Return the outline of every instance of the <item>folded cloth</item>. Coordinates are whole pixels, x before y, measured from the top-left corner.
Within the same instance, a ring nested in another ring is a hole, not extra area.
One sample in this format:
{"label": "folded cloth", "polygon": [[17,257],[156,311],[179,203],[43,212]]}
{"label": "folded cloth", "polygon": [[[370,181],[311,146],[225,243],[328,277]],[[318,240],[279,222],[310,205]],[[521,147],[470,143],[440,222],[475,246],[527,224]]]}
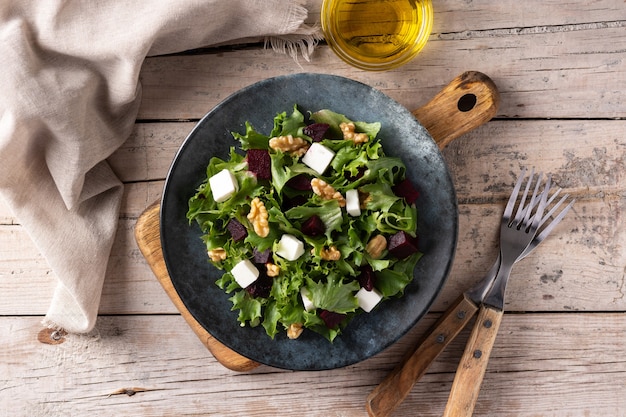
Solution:
{"label": "folded cloth", "polygon": [[0,193],[48,262],[58,281],[44,324],[76,333],[89,332],[95,324],[108,260],[116,230],[123,187],[105,160],[131,135],[140,102],[139,73],[144,57],[181,51],[255,37],[273,37],[275,47],[292,51],[301,48],[306,55],[319,38],[318,30],[303,24],[308,12],[301,1],[271,0],[89,0],[14,0],[0,2],[0,184]]}

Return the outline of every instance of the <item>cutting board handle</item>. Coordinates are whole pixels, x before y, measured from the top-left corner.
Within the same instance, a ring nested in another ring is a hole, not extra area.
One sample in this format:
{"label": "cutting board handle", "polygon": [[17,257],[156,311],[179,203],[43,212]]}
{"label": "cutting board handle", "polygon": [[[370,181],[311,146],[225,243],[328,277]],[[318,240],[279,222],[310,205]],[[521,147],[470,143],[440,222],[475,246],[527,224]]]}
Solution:
{"label": "cutting board handle", "polygon": [[440,149],[445,148],[450,142],[477,127],[487,122],[496,115],[500,100],[499,92],[494,82],[485,74],[475,71],[467,71],[457,77],[453,80],[431,99],[427,104],[412,112],[421,124],[428,130]]}

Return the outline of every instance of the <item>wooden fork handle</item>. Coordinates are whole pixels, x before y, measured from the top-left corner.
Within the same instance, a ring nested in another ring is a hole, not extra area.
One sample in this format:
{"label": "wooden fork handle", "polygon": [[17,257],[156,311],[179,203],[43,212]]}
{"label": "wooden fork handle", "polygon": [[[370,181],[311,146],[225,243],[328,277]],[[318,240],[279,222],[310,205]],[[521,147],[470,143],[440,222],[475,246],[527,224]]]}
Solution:
{"label": "wooden fork handle", "polygon": [[454,303],[423,337],[416,350],[411,353],[371,392],[366,401],[366,409],[371,417],[381,417],[390,415],[393,411],[407,396],[416,382],[421,378],[431,364],[477,312],[478,308],[470,299],[463,294]]}
{"label": "wooden fork handle", "polygon": [[492,349],[504,312],[490,307],[481,306],[476,322],[473,328],[457,370],[443,417],[468,417],[472,415],[484,376]]}

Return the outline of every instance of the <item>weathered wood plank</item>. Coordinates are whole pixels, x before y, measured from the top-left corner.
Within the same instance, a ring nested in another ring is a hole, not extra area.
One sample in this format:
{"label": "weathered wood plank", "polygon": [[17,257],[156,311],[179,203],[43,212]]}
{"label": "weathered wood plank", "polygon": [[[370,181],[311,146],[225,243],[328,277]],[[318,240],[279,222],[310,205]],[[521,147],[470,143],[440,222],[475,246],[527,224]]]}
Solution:
{"label": "weathered wood plank", "polygon": [[[518,168],[510,162],[518,160],[519,166],[531,164],[554,174],[554,178],[562,187],[573,188],[575,193],[580,193],[587,189],[590,196],[623,196],[624,180],[622,173],[626,156],[626,140],[622,134],[626,129],[626,120],[561,120],[556,122],[548,120],[495,120],[467,134],[453,143],[443,152],[454,180],[459,198],[466,201],[504,198],[510,188],[510,182]],[[180,123],[138,123],[126,143],[108,159],[119,178],[126,182],[151,181],[164,179],[177,150],[193,127],[195,122]],[[17,224],[17,220],[0,200],[0,224]],[[135,218],[144,207],[142,202],[133,208]]]}
{"label": "weathered wood plank", "polygon": [[[577,195],[583,195],[589,198],[623,197],[626,186],[626,179],[623,174],[626,157],[626,139],[623,134],[626,129],[626,120],[494,120],[459,138],[443,151],[455,184],[459,201],[470,203],[502,200],[506,197],[520,166],[533,166],[547,173],[552,173],[554,179],[560,186]],[[166,177],[169,167],[178,149],[195,124],[191,122],[181,123],[138,123],[126,143],[109,158],[109,162],[116,173],[123,181],[129,183],[159,181]],[[128,202],[123,209],[122,217],[137,217],[158,195],[162,182],[145,188],[151,190],[148,194],[127,193]],[[0,200],[0,224],[10,225],[19,223],[4,204]]]}
{"label": "weathered wood plank", "polygon": [[[434,36],[456,34],[460,35],[468,31],[480,31],[497,30],[507,28],[518,28],[518,30],[543,30],[547,27],[567,27],[567,25],[593,24],[599,22],[614,22],[626,19],[626,13],[620,1],[613,0],[575,1],[549,0],[538,2],[533,2],[532,6],[527,2],[521,2],[514,0],[504,0],[496,2],[482,1],[452,0],[439,0],[433,3],[434,23],[432,32]],[[313,24],[318,21],[322,0],[307,0],[306,4],[309,11],[308,22]]]}
{"label": "weathered wood plank", "polygon": [[[429,44],[415,62],[386,73],[368,73],[346,66],[323,44],[316,50],[312,62],[298,61],[261,48],[258,43],[236,48],[210,49],[199,55],[148,58],[140,75],[144,91],[140,118],[152,121],[197,119],[239,88],[271,76],[308,71],[342,75],[373,85],[413,110],[423,104],[458,73],[470,69],[483,71],[494,79],[503,95],[499,118],[460,139],[444,151],[460,200],[460,235],[458,251],[450,277],[433,310],[440,313],[461,292],[480,279],[496,256],[498,219],[514,177],[522,164],[553,173],[555,181],[579,198],[574,210],[532,256],[515,266],[507,292],[506,312],[474,415],[479,416],[620,416],[626,409],[626,287],[626,234],[625,133],[626,119],[626,7],[618,0],[571,1],[545,0],[541,2],[442,0],[434,2],[435,24]],[[268,415],[365,416],[364,398],[439,314],[431,313],[397,344],[376,357],[355,366],[329,372],[289,372],[262,367],[248,374],[233,373],[218,365],[177,313],[174,309],[136,247],[132,232],[136,217],[160,195],[169,164],[193,122],[138,124],[130,140],[110,159],[112,167],[127,184],[121,218],[102,297],[101,314],[95,331],[87,335],[70,335],[62,345],[43,345],[36,338],[56,280],[18,221],[0,201],[0,296],[0,330],[5,336],[0,343],[0,416],[89,415],[177,415],[264,416]],[[465,330],[433,366],[395,415],[441,415],[467,334]],[[310,23],[317,20],[321,0],[308,0]]]}
{"label": "weathered wood plank", "polygon": [[402,67],[383,73],[358,71],[339,60],[327,46],[320,45],[311,62],[294,62],[290,57],[277,54],[270,50],[236,50],[204,55],[157,57],[147,59],[141,72],[141,80],[144,87],[143,100],[139,115],[140,119],[197,119],[235,91],[254,82],[277,75],[301,72],[324,72],[348,77],[376,87],[411,109],[421,106],[455,76],[467,70],[481,70],[494,79],[503,97],[498,117],[531,118],[609,118],[626,116],[626,103],[623,93],[626,82],[626,39],[623,35],[625,22],[611,25],[572,26],[562,31],[551,28],[538,29],[533,31],[509,30],[465,33],[461,38],[445,36],[434,38],[414,61]]}
{"label": "weathered wood plank", "polygon": [[[535,253],[515,267],[509,288],[507,309],[541,311],[584,310],[623,310],[626,303],[624,284],[626,233],[623,214],[626,207],[624,164],[626,157],[626,121],[493,121],[453,143],[444,151],[460,200],[460,225],[459,246],[453,269],[445,289],[434,307],[439,312],[460,293],[479,279],[496,257],[498,218],[520,165],[534,165],[537,169],[553,173],[555,181],[580,199],[573,211]],[[120,223],[104,288],[101,313],[151,313],[174,312],[173,307],[155,280],[136,246],[132,233],[135,220],[145,208],[159,198],[163,185],[162,181],[141,182],[144,177],[163,178],[178,147],[194,123],[139,123],[130,140],[110,158],[113,168],[127,182]],[[4,206],[0,205],[0,218],[6,219],[0,230],[0,291],[11,293],[12,297],[0,297],[0,314],[43,314],[47,308],[55,281],[49,268],[21,227]],[[138,293],[146,296],[140,298],[130,295]]]}
{"label": "weathered wood plank", "polygon": [[[520,30],[543,30],[547,27],[566,27],[570,25],[592,25],[599,22],[609,23],[622,21],[626,19],[626,13],[621,2],[614,0],[597,0],[584,2],[574,1],[550,0],[534,3],[530,6],[528,2],[521,2],[514,0],[504,0],[496,2],[459,0],[439,0],[433,3],[434,23],[432,32],[433,36],[456,34],[460,35],[468,31],[478,31],[499,30],[505,28],[516,28]],[[309,14],[306,20],[309,24],[319,23],[322,0],[306,0],[305,3]]]}
{"label": "weathered wood plank", "polygon": [[[625,283],[626,255],[623,250],[626,245],[626,231],[621,214],[626,208],[625,200],[581,200],[548,239],[532,254],[514,268],[507,290],[506,309],[514,311],[626,311]],[[133,235],[134,218],[123,218],[120,222],[104,286],[100,310],[101,314],[134,314],[172,313],[176,311],[153,275],[136,245]],[[0,250],[0,292],[12,295],[0,298],[0,315],[45,313],[55,282],[45,261],[37,252],[20,226],[0,226],[0,241],[7,243]],[[503,204],[474,204],[460,206],[460,230],[459,243],[452,270],[444,289],[433,307],[433,311],[442,311],[462,292],[481,279],[496,258],[498,245],[497,232]],[[141,183],[133,188],[141,188]]]}
{"label": "weathered wood plank", "polygon": [[[233,373],[220,366],[185,325],[181,317],[173,316],[103,316],[92,334],[66,336],[65,342],[57,345],[45,345],[37,342],[38,318],[0,317],[0,331],[7,336],[0,343],[0,408],[2,416],[89,415],[137,415],[150,416],[173,415],[265,416],[286,415],[365,417],[365,397],[434,320],[432,314],[397,344],[372,359],[343,369],[319,372],[287,372],[263,366],[249,373]],[[561,417],[578,415],[619,416],[626,406],[626,386],[622,383],[626,377],[626,316],[622,314],[505,314],[489,365],[474,416],[509,416],[528,417],[542,415]],[[439,358],[394,415],[440,416],[468,333],[464,331]]]}
{"label": "weathered wood plank", "polygon": [[546,27],[562,28],[568,25],[589,24],[600,22],[614,22],[626,19],[626,13],[621,2],[613,0],[587,1],[582,2],[569,0],[550,0],[538,2],[521,2],[514,0],[505,0],[496,2],[482,1],[452,0],[439,0],[433,3],[435,17],[434,34],[447,33],[509,28],[547,30]]}
{"label": "weathered wood plank", "polygon": [[[622,175],[626,158],[626,139],[623,134],[626,129],[626,120],[562,120],[558,121],[542,120],[494,120],[456,140],[443,151],[457,189],[458,198],[465,203],[504,200],[521,166],[534,166],[539,170],[551,173],[557,183],[575,194],[593,197],[623,197],[626,186],[626,178]],[[132,182],[164,179],[177,150],[195,124],[189,123],[138,123],[129,140],[108,160],[116,172],[124,182]],[[0,219],[4,213],[0,207]]]}

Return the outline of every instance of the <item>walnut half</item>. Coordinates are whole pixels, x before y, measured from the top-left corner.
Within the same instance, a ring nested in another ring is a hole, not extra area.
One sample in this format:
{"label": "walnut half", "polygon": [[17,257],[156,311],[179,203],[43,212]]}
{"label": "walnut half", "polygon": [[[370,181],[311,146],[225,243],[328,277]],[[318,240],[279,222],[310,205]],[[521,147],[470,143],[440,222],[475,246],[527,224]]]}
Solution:
{"label": "walnut half", "polygon": [[269,140],[269,144],[270,148],[291,154],[293,156],[300,156],[304,155],[307,151],[309,147],[309,143],[305,140],[299,137],[293,137],[293,135],[288,135],[286,136],[282,136],[274,137]]}
{"label": "walnut half", "polygon": [[345,207],[346,202],[343,196],[330,185],[323,180],[318,178],[313,178],[311,181],[311,185],[313,192],[321,197],[326,200],[330,200],[334,199],[338,201],[340,207]]}
{"label": "walnut half", "polygon": [[266,268],[267,276],[271,277],[275,277],[279,275],[280,273],[280,266],[270,262],[269,262],[265,264]]}
{"label": "walnut half", "polygon": [[251,206],[249,214],[247,216],[248,220],[252,223],[254,230],[257,235],[261,237],[266,237],[269,233],[268,213],[263,202],[256,196],[251,202]]}
{"label": "walnut half", "polygon": [[207,251],[208,255],[211,260],[211,261],[216,262],[222,261],[226,259],[227,255],[226,251],[223,248],[219,247],[221,248],[217,248],[210,250]]}
{"label": "walnut half", "polygon": [[340,259],[341,258],[341,254],[339,250],[335,246],[331,246],[327,248],[323,248],[321,251],[320,256],[323,260],[332,261],[336,261]]}
{"label": "walnut half", "polygon": [[301,335],[303,331],[303,327],[302,323],[293,323],[288,327],[287,331],[287,335],[289,339],[296,339]]}
{"label": "walnut half", "polygon": [[381,256],[383,251],[387,248],[387,241],[385,237],[379,234],[375,236],[370,240],[366,246],[366,251],[373,259],[377,259]]}
{"label": "walnut half", "polygon": [[356,127],[355,127],[354,123],[350,122],[351,123],[341,123],[340,128],[343,134],[344,140],[350,140],[357,144],[364,143],[369,140],[369,136],[365,133],[356,133],[355,131]]}

